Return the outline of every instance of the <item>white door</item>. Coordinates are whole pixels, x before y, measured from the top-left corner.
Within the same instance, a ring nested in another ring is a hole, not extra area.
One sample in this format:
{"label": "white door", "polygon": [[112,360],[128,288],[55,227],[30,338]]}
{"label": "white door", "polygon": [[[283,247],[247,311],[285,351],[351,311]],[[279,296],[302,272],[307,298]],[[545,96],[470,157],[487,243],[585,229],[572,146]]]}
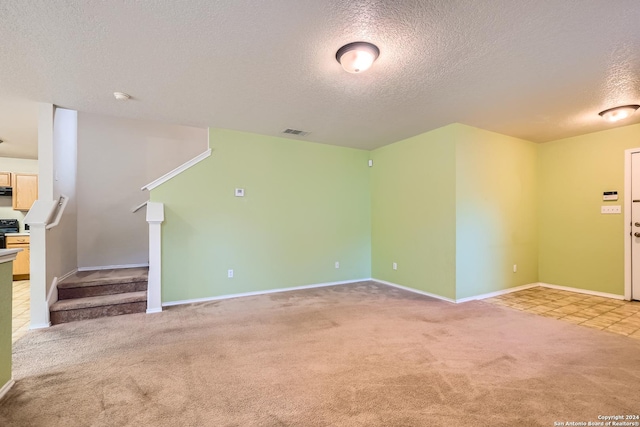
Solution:
{"label": "white door", "polygon": [[631,212],[631,231],[632,235],[631,240],[631,299],[640,299],[640,152],[631,154],[631,195],[632,199]]}

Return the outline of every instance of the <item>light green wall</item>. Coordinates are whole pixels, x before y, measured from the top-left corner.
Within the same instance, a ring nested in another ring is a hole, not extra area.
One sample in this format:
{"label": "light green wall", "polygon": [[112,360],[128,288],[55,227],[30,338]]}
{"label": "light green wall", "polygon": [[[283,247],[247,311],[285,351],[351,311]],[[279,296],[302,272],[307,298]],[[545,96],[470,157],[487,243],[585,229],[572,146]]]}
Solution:
{"label": "light green wall", "polygon": [[[162,302],[176,301],[329,282],[369,278],[371,274],[370,170],[368,166],[369,152],[365,151],[226,130],[210,129],[212,156],[155,189],[151,193],[151,200],[165,203],[165,221],[162,227]],[[245,198],[234,197],[234,188],[245,188]],[[234,279],[227,278],[227,269],[234,269]],[[333,267],[336,261],[340,261],[340,269]]]}
{"label": "light green wall", "polygon": [[[166,221],[163,227],[163,301],[167,302],[320,283],[372,277],[453,299],[473,296],[540,281],[548,283],[616,294],[623,294],[623,215],[600,215],[602,191],[617,190],[623,200],[624,149],[640,147],[640,124],[542,144],[536,144],[457,123],[380,148],[370,152],[225,130],[210,130],[213,156],[152,191],[151,198],[166,204]],[[233,197],[235,187],[246,188],[245,198]],[[228,268],[236,270],[234,279],[226,278]],[[367,168],[368,158],[374,159],[374,168]],[[339,270],[334,269],[334,261],[342,263]]]}
{"label": "light green wall", "polygon": [[[497,291],[536,282],[538,275],[538,240],[536,199],[537,147],[535,143],[460,124],[456,124],[456,298],[463,298]],[[513,264],[517,264],[517,273],[513,272]]]}
{"label": "light green wall", "polygon": [[[632,125],[542,144],[539,147],[539,193],[540,247],[539,251],[540,261],[539,280],[546,283],[622,295],[624,291],[624,230],[623,215],[601,215],[600,206],[614,204],[623,205],[624,175],[624,149],[640,147],[640,125]],[[619,196],[618,202],[602,202],[602,192],[617,189]]]}
{"label": "light green wall", "polygon": [[[451,125],[383,147],[372,152],[371,156],[374,161],[372,183],[372,272],[374,278],[394,283],[450,298],[455,299],[455,182],[455,149],[456,125]],[[392,262],[398,263],[398,270],[392,270]]]}
{"label": "light green wall", "polygon": [[12,262],[0,263],[0,389],[4,386],[11,380],[12,350]]}
{"label": "light green wall", "polygon": [[[453,299],[458,299],[536,282],[538,271],[536,188],[537,146],[533,143],[460,124],[451,125],[372,151],[374,165],[372,183],[372,277]],[[392,269],[392,262],[398,262],[398,271]],[[518,265],[518,272],[513,274],[513,263]]]}

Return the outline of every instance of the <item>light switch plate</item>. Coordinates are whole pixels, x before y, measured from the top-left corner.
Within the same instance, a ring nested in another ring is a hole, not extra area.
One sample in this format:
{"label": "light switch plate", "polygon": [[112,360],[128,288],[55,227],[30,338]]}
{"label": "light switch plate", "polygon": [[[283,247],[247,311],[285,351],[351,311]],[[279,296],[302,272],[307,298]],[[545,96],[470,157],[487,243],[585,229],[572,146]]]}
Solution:
{"label": "light switch plate", "polygon": [[238,197],[244,197],[244,189],[242,188],[236,188],[235,191],[235,196]]}
{"label": "light switch plate", "polygon": [[601,206],[601,214],[621,214],[621,206],[619,205],[610,205],[606,206]]}

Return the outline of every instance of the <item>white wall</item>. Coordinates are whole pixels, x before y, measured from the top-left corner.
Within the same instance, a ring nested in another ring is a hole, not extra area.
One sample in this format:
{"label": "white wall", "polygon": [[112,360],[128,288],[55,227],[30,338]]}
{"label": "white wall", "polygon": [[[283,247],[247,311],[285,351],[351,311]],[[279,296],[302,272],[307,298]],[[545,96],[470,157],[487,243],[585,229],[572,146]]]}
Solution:
{"label": "white wall", "polygon": [[[5,172],[14,172],[21,173],[38,174],[38,160],[26,159],[21,159],[0,157],[0,171]],[[26,212],[16,211],[12,209],[12,198],[9,196],[0,196],[0,218],[5,219],[18,219],[20,222],[20,231],[24,231],[24,217]]]}
{"label": "white wall", "polygon": [[46,179],[46,186],[51,188],[53,196],[52,200],[58,200],[61,194],[67,196],[69,200],[59,225],[48,231],[46,243],[47,265],[47,292],[48,292],[54,277],[60,277],[74,270],[77,266],[77,197],[76,193],[77,177],[77,130],[78,112],[60,108],[56,108],[54,112],[53,126],[52,177],[41,177]]}
{"label": "white wall", "polygon": [[131,209],[148,199],[149,194],[140,188],[208,149],[207,129],[117,118],[80,112],[78,116],[78,229],[77,237],[78,267],[85,268],[148,263],[148,226],[145,220],[145,207],[134,214]]}

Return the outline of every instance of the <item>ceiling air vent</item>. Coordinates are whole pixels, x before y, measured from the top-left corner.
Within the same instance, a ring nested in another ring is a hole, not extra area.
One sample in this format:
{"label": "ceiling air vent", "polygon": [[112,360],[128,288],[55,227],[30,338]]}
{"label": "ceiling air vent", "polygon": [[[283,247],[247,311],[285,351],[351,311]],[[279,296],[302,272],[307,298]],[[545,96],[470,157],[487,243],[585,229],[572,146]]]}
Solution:
{"label": "ceiling air vent", "polygon": [[288,128],[284,130],[283,129],[282,133],[285,134],[300,136],[305,136],[309,134],[310,132],[299,130]]}

